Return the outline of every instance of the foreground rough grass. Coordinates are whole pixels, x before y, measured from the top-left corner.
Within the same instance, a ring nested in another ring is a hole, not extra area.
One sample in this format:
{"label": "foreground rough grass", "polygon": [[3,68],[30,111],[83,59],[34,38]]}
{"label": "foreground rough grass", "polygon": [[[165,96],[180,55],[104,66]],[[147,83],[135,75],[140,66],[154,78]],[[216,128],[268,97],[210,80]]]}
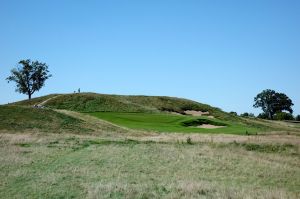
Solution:
{"label": "foreground rough grass", "polygon": [[73,135],[55,135],[2,134],[0,140],[0,198],[300,198],[300,160],[298,145],[259,144],[221,143],[205,142],[188,144],[184,142],[145,142],[122,139],[115,140]]}

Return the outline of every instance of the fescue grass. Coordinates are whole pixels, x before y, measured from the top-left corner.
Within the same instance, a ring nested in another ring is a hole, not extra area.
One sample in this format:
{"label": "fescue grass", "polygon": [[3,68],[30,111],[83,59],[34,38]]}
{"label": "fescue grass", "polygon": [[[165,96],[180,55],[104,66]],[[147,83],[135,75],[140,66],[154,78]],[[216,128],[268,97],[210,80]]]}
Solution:
{"label": "fescue grass", "polygon": [[98,138],[89,138],[67,135],[40,137],[17,135],[0,138],[0,198],[146,198],[290,198],[299,198],[300,177],[299,156],[299,149],[295,146],[284,146],[285,150],[260,150],[268,146],[259,144],[259,150],[250,150],[243,145],[237,144],[193,143],[168,143],[142,142],[131,140],[102,140]]}
{"label": "fescue grass", "polygon": [[84,127],[84,122],[81,120],[47,109],[34,108],[30,107],[15,106],[9,105],[11,106],[0,106],[0,130],[6,130],[18,132],[23,131],[32,130],[36,129],[41,131],[55,133],[67,132],[78,133],[82,133],[92,131],[91,129]]}
{"label": "fescue grass", "polygon": [[[243,143],[233,142],[231,143],[233,146],[237,146],[242,147],[249,151],[255,151],[267,153],[287,153],[291,155],[295,155],[299,156],[299,149],[297,145],[287,144],[267,144],[249,143]],[[225,144],[224,147],[228,147],[228,144]],[[223,145],[221,144],[220,144],[221,146]]]}
{"label": "fescue grass", "polygon": [[[240,123],[236,123],[228,121],[223,121],[216,119],[212,119],[202,116],[203,117],[198,117],[179,115],[175,115],[160,113],[130,113],[108,112],[97,112],[93,113],[88,113],[91,115],[113,123],[118,125],[127,127],[133,129],[162,132],[184,132],[189,133],[193,132],[206,133],[225,133],[246,135],[247,134],[256,134],[265,130],[259,126],[250,126],[244,125]],[[221,126],[225,126],[224,128],[210,129],[197,128],[195,123],[199,124],[209,124]]]}

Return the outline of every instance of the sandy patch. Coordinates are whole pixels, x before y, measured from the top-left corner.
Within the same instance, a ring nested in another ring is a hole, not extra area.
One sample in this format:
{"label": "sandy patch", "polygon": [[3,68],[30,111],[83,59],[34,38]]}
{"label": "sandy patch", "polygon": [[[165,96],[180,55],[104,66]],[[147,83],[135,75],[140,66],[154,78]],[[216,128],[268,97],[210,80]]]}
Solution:
{"label": "sandy patch", "polygon": [[196,128],[210,129],[214,129],[223,128],[227,126],[219,126],[208,124],[203,124],[195,127],[198,127]]}
{"label": "sandy patch", "polygon": [[208,115],[211,113],[207,112],[197,111],[191,110],[188,110],[184,111],[185,114],[195,116],[199,116]]}

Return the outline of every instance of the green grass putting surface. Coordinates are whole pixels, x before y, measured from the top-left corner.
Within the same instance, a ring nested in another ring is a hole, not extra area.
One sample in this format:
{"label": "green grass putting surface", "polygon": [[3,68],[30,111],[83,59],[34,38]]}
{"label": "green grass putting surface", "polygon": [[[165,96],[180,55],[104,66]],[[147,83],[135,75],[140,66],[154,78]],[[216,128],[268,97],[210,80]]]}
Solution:
{"label": "green grass putting surface", "polygon": [[[244,124],[231,122],[228,121],[224,122],[217,119],[213,119],[205,117],[197,117],[181,115],[176,115],[160,113],[130,113],[108,112],[97,112],[88,114],[110,122],[118,125],[133,129],[150,131],[165,132],[183,132],[190,133],[194,132],[207,133],[215,133],[238,134],[246,134],[246,132],[250,134],[254,134],[263,130],[257,127],[249,126]],[[208,124],[220,126],[225,126],[222,128],[208,129],[196,127],[198,126],[195,123],[199,122],[199,125],[204,124]],[[186,125],[190,123],[192,125]]]}

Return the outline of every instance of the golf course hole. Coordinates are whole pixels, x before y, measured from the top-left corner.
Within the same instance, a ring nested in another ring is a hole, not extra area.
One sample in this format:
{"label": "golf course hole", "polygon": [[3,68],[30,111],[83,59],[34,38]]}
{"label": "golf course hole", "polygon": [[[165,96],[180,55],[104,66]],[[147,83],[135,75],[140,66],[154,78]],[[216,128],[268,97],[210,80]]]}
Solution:
{"label": "golf course hole", "polygon": [[186,127],[194,127],[199,128],[210,129],[225,128],[227,125],[224,123],[219,122],[206,119],[192,119],[194,120],[190,120],[182,122],[181,124]]}

